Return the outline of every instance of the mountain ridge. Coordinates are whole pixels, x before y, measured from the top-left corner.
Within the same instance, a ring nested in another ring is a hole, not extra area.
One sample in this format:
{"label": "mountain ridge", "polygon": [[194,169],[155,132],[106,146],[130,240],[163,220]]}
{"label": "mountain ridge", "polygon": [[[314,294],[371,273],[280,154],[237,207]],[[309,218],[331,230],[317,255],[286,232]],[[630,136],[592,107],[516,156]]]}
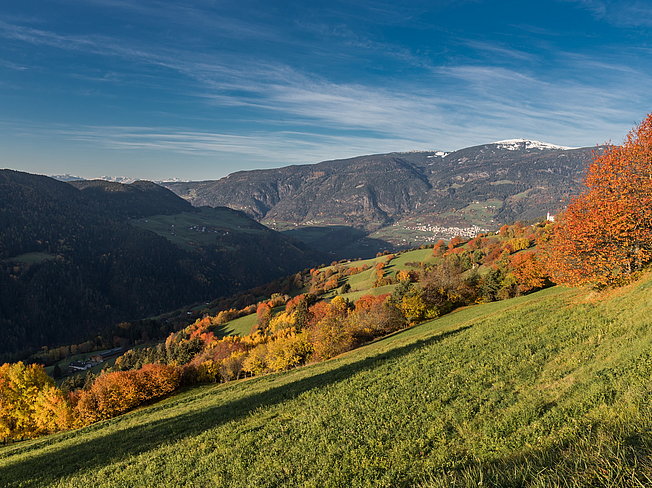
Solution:
{"label": "mountain ridge", "polygon": [[[251,217],[275,229],[294,232],[300,228],[342,226],[365,233],[365,237],[380,240],[378,248],[401,248],[451,237],[450,233],[417,230],[426,224],[439,229],[472,229],[494,230],[502,225],[517,220],[534,220],[562,209],[571,196],[581,190],[584,173],[595,152],[603,150],[601,145],[591,148],[571,148],[537,141],[514,139],[463,148],[449,153],[442,151],[399,152],[361,156],[306,165],[292,165],[278,168],[236,172],[218,180],[169,183],[162,184],[194,205],[225,206],[243,211]],[[368,248],[361,255],[369,255]],[[338,252],[331,247],[327,251]]]}

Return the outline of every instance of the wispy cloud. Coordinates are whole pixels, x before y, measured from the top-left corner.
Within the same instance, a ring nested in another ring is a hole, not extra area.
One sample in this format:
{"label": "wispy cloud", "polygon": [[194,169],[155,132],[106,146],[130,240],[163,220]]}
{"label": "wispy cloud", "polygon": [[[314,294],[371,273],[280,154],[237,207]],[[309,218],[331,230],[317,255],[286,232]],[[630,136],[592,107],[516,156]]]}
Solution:
{"label": "wispy cloud", "polygon": [[564,0],[566,1],[580,5],[592,13],[597,18],[608,23],[624,27],[639,26],[652,26],[652,4],[646,0]]}
{"label": "wispy cloud", "polygon": [[57,128],[55,133],[65,138],[115,150],[130,150],[141,149],[171,152],[196,156],[200,154],[208,156],[223,155],[246,155],[249,159],[263,163],[295,164],[347,157],[373,152],[389,152],[398,148],[408,150],[413,148],[413,141],[408,140],[339,135],[326,135],[314,132],[266,131],[243,135],[194,131],[181,128],[100,126],[90,126],[81,128]]}
{"label": "wispy cloud", "polygon": [[[250,110],[243,117],[252,118],[252,112],[267,115],[240,134],[224,130],[198,130],[177,124],[168,127],[100,125],[38,129],[84,145],[127,151],[164,151],[187,155],[240,155],[261,164],[310,162],[365,153],[417,149],[453,149],[495,140],[522,136],[570,146],[591,145],[622,136],[625,130],[644,115],[639,108],[649,101],[646,88],[652,81],[649,75],[617,57],[557,53],[549,69],[537,69],[541,58],[525,50],[499,43],[469,39],[460,41],[476,55],[473,62],[447,58],[438,65],[410,50],[373,39],[345,28],[329,34],[350,45],[397,59],[420,69],[419,76],[385,79],[383,84],[367,80],[356,83],[281,61],[251,54],[231,53],[179,47],[92,34],[84,35],[65,34],[0,20],[0,37],[8,40],[127,61],[137,68],[163,68],[183,79],[183,94],[208,107],[234,107]],[[257,35],[283,43],[278,33],[253,23],[228,21],[228,35]],[[105,72],[72,72],[70,76],[92,82],[124,83],[125,75],[117,69]],[[161,15],[190,19],[202,16],[200,11],[176,5]],[[116,0],[92,0],[120,9],[149,9],[153,6]],[[584,2],[598,16],[605,2]],[[306,23],[302,28],[321,29],[322,25]],[[140,72],[141,77],[152,76],[147,69]],[[217,20],[206,18],[204,26]]]}
{"label": "wispy cloud", "polygon": [[25,71],[29,69],[28,67],[21,64],[14,63],[14,62],[2,59],[0,59],[0,67],[16,71]]}
{"label": "wispy cloud", "polygon": [[534,54],[518,49],[506,46],[493,42],[473,40],[464,40],[462,42],[472,49],[486,54],[496,58],[505,58],[515,60],[532,62],[538,58]]}
{"label": "wispy cloud", "polygon": [[232,15],[227,15],[223,12],[216,16],[213,2],[172,2],[160,0],[137,1],[115,0],[57,0],[64,4],[93,5],[105,8],[108,12],[123,11],[132,16],[137,16],[157,22],[163,22],[168,26],[177,26],[192,27],[191,32],[195,34],[202,31],[210,31],[212,36],[220,36],[241,39],[245,38],[269,41],[279,41],[283,39],[276,31],[263,23],[255,21],[256,11],[249,11],[245,20]]}

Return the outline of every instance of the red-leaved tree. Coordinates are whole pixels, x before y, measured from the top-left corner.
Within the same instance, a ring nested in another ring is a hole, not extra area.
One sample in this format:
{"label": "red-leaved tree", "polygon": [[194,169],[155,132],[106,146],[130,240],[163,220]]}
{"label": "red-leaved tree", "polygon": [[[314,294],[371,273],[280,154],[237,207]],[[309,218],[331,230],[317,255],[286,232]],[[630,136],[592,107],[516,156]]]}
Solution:
{"label": "red-leaved tree", "polygon": [[559,218],[551,239],[549,249],[549,271],[554,281],[561,284],[576,285],[590,284],[597,287],[620,285],[628,281],[632,275],[652,260],[652,113],[641,124],[630,132],[622,146],[609,146],[602,155],[597,155],[589,168],[585,182],[587,190],[572,201],[568,208]]}

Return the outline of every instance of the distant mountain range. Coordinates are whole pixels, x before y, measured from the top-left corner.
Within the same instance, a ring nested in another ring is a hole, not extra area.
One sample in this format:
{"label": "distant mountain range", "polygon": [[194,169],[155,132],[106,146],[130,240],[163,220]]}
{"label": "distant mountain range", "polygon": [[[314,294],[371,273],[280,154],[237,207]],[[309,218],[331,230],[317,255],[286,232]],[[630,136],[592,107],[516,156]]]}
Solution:
{"label": "distant mountain range", "polygon": [[326,258],[303,244],[257,223],[241,212],[226,208],[195,208],[172,192],[153,183],[140,181],[129,185],[96,180],[66,183],[46,177],[9,170],[0,170],[0,361],[17,353],[27,353],[37,347],[80,342],[123,320],[134,320],[256,286],[322,262]]}
{"label": "distant mountain range", "polygon": [[[80,181],[88,181],[99,180],[119,183],[130,184],[137,181],[139,179],[122,176],[100,176],[93,178],[85,178],[78,176],[67,174],[62,174],[58,175],[48,175],[49,177],[59,181],[69,182]],[[170,178],[172,179],[158,180],[153,180],[154,183],[168,183],[185,181],[177,178]]]}
{"label": "distant mountain range", "polygon": [[555,213],[564,207],[570,196],[578,192],[586,169],[597,148],[570,148],[531,140],[515,139],[465,148],[449,153],[438,151],[379,154],[275,169],[237,172],[221,179],[209,181],[162,183],[194,205],[225,206],[241,211],[270,227],[283,231],[335,256],[367,255],[376,250],[414,245],[456,235],[472,235],[481,230],[492,230],[517,220],[531,220],[545,217],[547,212]]}

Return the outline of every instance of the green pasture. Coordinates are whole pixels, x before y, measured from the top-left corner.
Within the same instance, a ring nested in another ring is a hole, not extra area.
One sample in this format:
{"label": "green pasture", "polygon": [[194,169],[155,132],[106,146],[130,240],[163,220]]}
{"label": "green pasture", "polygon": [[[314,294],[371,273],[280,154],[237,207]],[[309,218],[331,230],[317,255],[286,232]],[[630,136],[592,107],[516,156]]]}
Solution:
{"label": "green pasture", "polygon": [[377,341],[332,360],[266,376],[224,384],[192,388],[157,404],[85,428],[0,448],[0,486],[13,487],[295,487],[458,487],[597,487],[651,486],[652,478],[652,282],[649,278],[608,296],[557,287],[515,299],[468,307]]}

